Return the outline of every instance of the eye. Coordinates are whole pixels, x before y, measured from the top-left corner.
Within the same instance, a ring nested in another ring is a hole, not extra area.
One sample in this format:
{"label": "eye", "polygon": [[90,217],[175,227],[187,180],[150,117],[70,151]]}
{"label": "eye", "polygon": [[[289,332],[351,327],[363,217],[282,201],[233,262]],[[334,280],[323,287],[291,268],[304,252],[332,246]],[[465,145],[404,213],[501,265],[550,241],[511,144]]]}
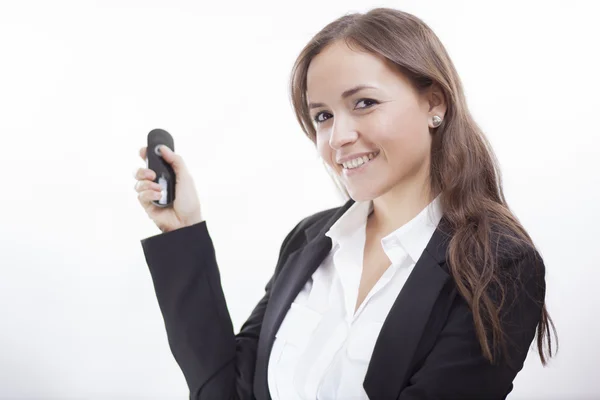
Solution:
{"label": "eye", "polygon": [[315,123],[319,124],[325,121],[325,120],[320,119],[320,115],[321,116],[325,114],[331,115],[329,113],[323,112],[319,112],[321,113],[317,113],[313,119]]}
{"label": "eye", "polygon": [[[378,104],[376,103],[378,102],[372,99],[360,99],[357,103],[357,105],[361,103],[362,102],[369,103],[369,102],[373,103],[370,105],[374,104]],[[364,107],[360,107],[363,108],[367,108],[368,106]]]}
{"label": "eye", "polygon": [[[378,102],[377,101],[372,99],[365,98],[363,99],[359,99],[356,104],[357,105],[361,103],[371,103],[368,105],[363,106],[365,107],[358,107],[361,109],[367,108],[371,106],[371,105],[378,104]],[[330,115],[332,114],[325,112],[319,112],[321,113],[317,113],[313,119],[315,123],[319,124],[324,122],[329,118],[325,119],[320,119],[321,116],[325,114]]]}

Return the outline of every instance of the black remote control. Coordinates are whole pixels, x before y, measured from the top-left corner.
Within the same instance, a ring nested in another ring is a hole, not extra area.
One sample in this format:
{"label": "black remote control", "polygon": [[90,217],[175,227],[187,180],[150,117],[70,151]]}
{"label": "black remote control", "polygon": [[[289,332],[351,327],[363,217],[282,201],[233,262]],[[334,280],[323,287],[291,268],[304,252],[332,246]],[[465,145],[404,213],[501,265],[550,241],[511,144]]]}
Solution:
{"label": "black remote control", "polygon": [[175,152],[173,137],[167,131],[160,129],[154,129],[148,133],[147,140],[147,145],[146,158],[147,168],[153,170],[156,174],[156,179],[153,181],[157,183],[162,187],[162,197],[158,200],[152,202],[158,207],[167,207],[171,205],[175,199],[175,189],[176,175],[171,166],[161,157],[159,147],[165,145]]}

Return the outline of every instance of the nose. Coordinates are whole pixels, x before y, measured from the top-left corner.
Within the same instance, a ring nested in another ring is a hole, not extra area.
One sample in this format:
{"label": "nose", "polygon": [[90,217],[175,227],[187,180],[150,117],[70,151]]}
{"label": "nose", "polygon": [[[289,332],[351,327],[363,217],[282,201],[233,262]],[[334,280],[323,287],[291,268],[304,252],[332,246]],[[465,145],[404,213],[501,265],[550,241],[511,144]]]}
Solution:
{"label": "nose", "polygon": [[356,141],[358,135],[356,131],[356,128],[351,120],[338,117],[334,122],[329,140],[329,145],[334,149],[338,149],[347,144]]}

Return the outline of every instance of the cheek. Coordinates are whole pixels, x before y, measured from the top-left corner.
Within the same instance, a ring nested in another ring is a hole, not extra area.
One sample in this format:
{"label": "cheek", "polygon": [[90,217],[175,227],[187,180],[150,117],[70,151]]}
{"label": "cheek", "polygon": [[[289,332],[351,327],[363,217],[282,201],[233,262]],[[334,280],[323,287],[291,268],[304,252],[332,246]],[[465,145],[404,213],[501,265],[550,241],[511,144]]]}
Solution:
{"label": "cheek", "polygon": [[328,140],[324,137],[324,135],[317,134],[315,142],[317,150],[318,153],[320,157],[328,163],[332,162],[331,161],[331,148],[330,148]]}
{"label": "cheek", "polygon": [[389,157],[401,163],[412,162],[423,157],[430,147],[430,135],[425,119],[415,117],[420,111],[409,109],[402,112],[395,113],[392,117],[387,119],[380,127],[379,135]]}

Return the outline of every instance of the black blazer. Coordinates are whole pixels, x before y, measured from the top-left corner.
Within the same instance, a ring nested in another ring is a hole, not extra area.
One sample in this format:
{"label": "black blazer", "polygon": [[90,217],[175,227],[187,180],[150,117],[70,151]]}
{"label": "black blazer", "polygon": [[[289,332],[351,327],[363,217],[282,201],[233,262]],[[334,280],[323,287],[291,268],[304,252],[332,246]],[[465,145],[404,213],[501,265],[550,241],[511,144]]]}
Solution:
{"label": "black blazer", "polygon": [[[351,198],[343,206],[322,211],[305,218],[292,229],[283,241],[275,271],[265,288],[266,292],[238,333],[234,333],[221,284],[213,245],[205,222],[147,238],[141,242],[165,325],[170,348],[185,377],[190,393],[190,399],[245,399],[270,400],[267,379],[267,364],[276,333],[291,303],[331,249],[331,239],[324,234],[354,202]],[[545,290],[543,264],[541,274],[536,276],[530,257],[516,256],[505,262],[522,272],[525,283],[523,290],[512,292],[514,302],[504,318],[512,364],[491,365],[484,358],[475,335],[471,311],[455,287],[446,263],[446,252],[449,236],[441,232],[445,222],[443,218],[392,307],[377,339],[363,385],[371,400],[461,399],[504,399],[512,389],[512,381],[522,367],[540,319]]]}

